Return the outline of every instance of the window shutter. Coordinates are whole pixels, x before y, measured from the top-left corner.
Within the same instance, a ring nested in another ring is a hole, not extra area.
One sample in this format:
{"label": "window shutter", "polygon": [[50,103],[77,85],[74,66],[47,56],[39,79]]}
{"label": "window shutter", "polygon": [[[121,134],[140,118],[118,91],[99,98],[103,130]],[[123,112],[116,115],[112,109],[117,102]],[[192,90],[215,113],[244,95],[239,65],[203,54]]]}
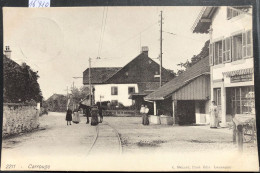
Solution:
{"label": "window shutter", "polygon": [[232,44],[231,50],[232,54],[231,55],[231,61],[235,61],[235,57],[234,54],[235,56],[234,50],[234,46],[235,42],[234,44],[235,40],[234,42],[234,37],[231,37],[231,46]]}
{"label": "window shutter", "polygon": [[218,54],[219,53],[217,48],[219,47],[219,44],[213,43],[213,50],[214,64],[217,65],[219,60],[218,57],[219,59]]}
{"label": "window shutter", "polygon": [[246,51],[246,55],[247,57],[251,57],[252,55],[252,31],[250,30],[246,32],[246,45],[247,43]]}
{"label": "window shutter", "polygon": [[229,62],[231,61],[231,37],[229,37],[225,39],[226,51],[226,61]]}
{"label": "window shutter", "polygon": [[243,32],[242,35],[242,58],[245,58],[246,56],[246,32]]}
{"label": "window shutter", "polygon": [[213,58],[213,44],[210,44],[209,47],[209,61],[210,65],[213,65],[213,61],[214,63]]}
{"label": "window shutter", "polygon": [[226,62],[226,43],[225,45],[226,40],[224,40],[226,39],[222,40],[222,48],[223,56],[222,54],[223,58],[223,63]]}

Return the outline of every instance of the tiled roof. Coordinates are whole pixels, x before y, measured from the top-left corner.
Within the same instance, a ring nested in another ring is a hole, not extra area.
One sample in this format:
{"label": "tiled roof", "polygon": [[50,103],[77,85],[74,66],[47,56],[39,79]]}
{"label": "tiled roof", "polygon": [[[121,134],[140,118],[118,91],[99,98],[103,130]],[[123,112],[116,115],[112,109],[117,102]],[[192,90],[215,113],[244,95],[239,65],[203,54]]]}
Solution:
{"label": "tiled roof", "polygon": [[[154,77],[157,71],[158,74],[160,65],[153,60],[145,53],[140,53],[138,56],[133,59],[123,67],[110,78],[105,82],[108,83],[117,83],[117,84],[121,83],[121,84],[126,83],[130,83],[149,82],[155,82],[159,83],[159,77]],[[167,82],[171,80],[174,76],[175,75],[169,72],[169,71],[162,67],[162,81]]]}
{"label": "tiled roof", "polygon": [[[138,84],[137,82],[139,93],[144,93],[149,94],[154,91],[158,89],[160,87],[160,83],[158,82],[139,82]],[[163,84],[166,83],[165,81]]]}
{"label": "tiled roof", "polygon": [[[117,71],[121,69],[121,67],[94,67],[96,68],[91,68],[91,83],[94,84],[100,84],[104,82],[117,72]],[[88,84],[89,82],[88,74],[89,72],[89,68],[87,69],[83,72],[83,84]]]}
{"label": "tiled roof", "polygon": [[194,79],[201,75],[205,74],[210,72],[209,59],[208,57],[202,59],[194,65],[186,70],[186,71],[182,73],[178,76],[173,79],[164,85],[160,88],[150,94],[143,99],[147,100],[163,100],[168,97],[176,91],[182,87],[189,81]]}

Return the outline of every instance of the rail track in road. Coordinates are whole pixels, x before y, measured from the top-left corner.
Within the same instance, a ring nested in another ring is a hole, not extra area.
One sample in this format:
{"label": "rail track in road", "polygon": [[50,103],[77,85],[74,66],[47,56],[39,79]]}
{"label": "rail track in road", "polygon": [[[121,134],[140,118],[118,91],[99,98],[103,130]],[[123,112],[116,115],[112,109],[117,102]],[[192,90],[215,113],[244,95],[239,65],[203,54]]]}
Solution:
{"label": "rail track in road", "polygon": [[[122,149],[122,145],[121,138],[119,134],[119,133],[115,127],[111,125],[107,122],[106,123],[104,120],[102,124],[98,124],[96,127],[96,134],[93,141],[91,146],[87,153],[87,155],[90,155],[91,151],[93,151],[93,148],[94,150],[97,143],[100,139],[101,138],[103,137],[101,136],[100,135],[100,126],[107,126],[112,129],[117,139],[118,143],[118,150],[119,154],[122,154],[123,150]],[[108,144],[107,146],[109,146]]]}

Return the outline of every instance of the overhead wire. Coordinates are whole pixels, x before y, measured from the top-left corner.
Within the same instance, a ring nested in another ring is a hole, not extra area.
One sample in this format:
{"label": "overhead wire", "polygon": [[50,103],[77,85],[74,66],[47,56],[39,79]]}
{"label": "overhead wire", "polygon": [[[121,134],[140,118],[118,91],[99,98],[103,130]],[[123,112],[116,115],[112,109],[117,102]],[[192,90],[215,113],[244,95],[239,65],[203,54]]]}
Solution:
{"label": "overhead wire", "polygon": [[173,35],[177,35],[175,36],[182,37],[188,39],[189,39],[200,42],[205,42],[200,40],[199,40],[189,37],[179,34],[166,31],[162,31],[162,32],[167,33]]}
{"label": "overhead wire", "polygon": [[102,53],[105,53],[109,51],[113,50],[124,45],[125,44],[129,41],[135,38],[144,32],[148,30],[159,22],[155,21],[157,22],[153,23],[141,31],[134,35],[130,37],[116,46],[115,47],[105,51]]}
{"label": "overhead wire", "polygon": [[100,53],[100,51],[101,40],[102,38],[103,32],[103,28],[104,16],[105,12],[105,8],[104,6],[103,11],[102,19],[101,30],[99,42],[98,53],[98,57]]}
{"label": "overhead wire", "polygon": [[106,7],[106,10],[105,15],[106,13],[105,17],[105,21],[103,29],[103,33],[102,36],[100,49],[99,56],[98,56],[99,58],[102,51],[103,43],[105,30],[106,26],[107,16],[108,11],[108,7]]}

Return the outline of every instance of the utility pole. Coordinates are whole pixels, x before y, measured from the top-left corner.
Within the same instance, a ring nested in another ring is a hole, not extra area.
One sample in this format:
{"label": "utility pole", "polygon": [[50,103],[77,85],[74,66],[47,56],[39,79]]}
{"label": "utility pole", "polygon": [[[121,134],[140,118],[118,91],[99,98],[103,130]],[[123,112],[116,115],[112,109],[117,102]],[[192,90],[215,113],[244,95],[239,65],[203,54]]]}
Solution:
{"label": "utility pole", "polygon": [[89,58],[89,93],[90,91],[89,95],[90,101],[90,106],[92,106],[92,92],[91,79],[91,58]]}
{"label": "utility pole", "polygon": [[162,12],[161,10],[160,19],[160,88],[162,85],[162,53],[163,55],[162,50],[162,20],[163,20],[162,16]]}

